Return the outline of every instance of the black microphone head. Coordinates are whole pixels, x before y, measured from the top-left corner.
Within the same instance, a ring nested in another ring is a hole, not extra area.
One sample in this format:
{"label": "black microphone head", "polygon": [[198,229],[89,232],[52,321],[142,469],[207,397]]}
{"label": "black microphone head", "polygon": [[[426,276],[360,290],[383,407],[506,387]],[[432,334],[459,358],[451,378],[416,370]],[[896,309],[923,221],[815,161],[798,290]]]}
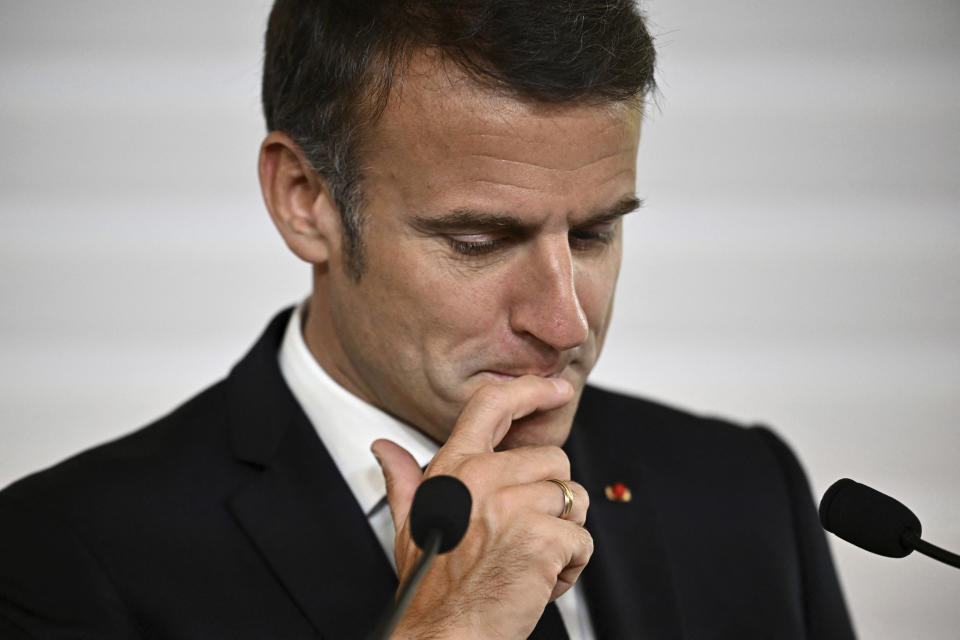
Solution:
{"label": "black microphone head", "polygon": [[440,475],[429,478],[421,483],[415,494],[410,512],[410,529],[413,540],[422,549],[426,546],[430,532],[435,530],[440,532],[441,540],[438,553],[446,553],[455,547],[462,539],[468,527],[472,505],[472,497],[467,487],[458,479],[452,476]]}
{"label": "black microphone head", "polygon": [[904,557],[913,551],[913,547],[902,540],[904,533],[912,533],[919,537],[922,532],[921,522],[910,509],[895,499],[867,486],[846,478],[836,481],[824,494],[819,507],[820,520],[823,527],[843,539],[866,550],[888,557]]}

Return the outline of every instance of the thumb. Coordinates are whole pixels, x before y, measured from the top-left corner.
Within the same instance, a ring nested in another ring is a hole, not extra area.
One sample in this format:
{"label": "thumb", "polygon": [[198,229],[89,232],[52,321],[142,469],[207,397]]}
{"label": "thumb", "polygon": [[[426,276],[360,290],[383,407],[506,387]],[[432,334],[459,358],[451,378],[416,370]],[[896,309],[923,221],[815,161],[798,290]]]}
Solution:
{"label": "thumb", "polygon": [[423,474],[419,465],[411,454],[406,450],[392,441],[384,439],[378,439],[371,445],[371,450],[381,467],[385,480],[387,500],[391,511],[396,531],[400,532],[407,517],[413,500],[414,494],[422,479]]}

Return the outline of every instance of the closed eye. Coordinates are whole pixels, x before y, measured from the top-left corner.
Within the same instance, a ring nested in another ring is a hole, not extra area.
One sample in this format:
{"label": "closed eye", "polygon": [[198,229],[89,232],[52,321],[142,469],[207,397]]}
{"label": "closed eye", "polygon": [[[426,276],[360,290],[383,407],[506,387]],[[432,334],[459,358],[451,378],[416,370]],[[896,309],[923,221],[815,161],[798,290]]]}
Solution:
{"label": "closed eye", "polygon": [[447,236],[447,241],[455,252],[465,256],[481,256],[492,253],[501,248],[506,244],[506,238],[502,237],[494,237],[483,235],[475,236]]}
{"label": "closed eye", "polygon": [[575,249],[582,250],[588,250],[592,248],[606,246],[616,237],[617,226],[616,222],[607,222],[584,228],[579,228],[571,229],[568,234],[570,246]]}

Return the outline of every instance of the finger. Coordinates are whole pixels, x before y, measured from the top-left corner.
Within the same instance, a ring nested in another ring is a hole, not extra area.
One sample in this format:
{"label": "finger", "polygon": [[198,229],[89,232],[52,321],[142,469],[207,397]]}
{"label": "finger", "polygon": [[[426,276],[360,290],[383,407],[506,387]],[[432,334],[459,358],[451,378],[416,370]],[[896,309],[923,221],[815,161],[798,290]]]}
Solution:
{"label": "finger", "polygon": [[573,498],[569,513],[564,516],[564,511],[567,505],[567,499],[566,492],[557,483],[549,481],[543,481],[530,486],[538,489],[539,505],[548,514],[574,523],[582,527],[585,523],[590,501],[589,495],[584,487],[578,483],[573,481],[563,482],[572,494]]}
{"label": "finger", "polygon": [[[509,510],[516,509],[530,509],[555,518],[561,518],[565,502],[565,494],[557,484],[547,481],[540,481],[533,483],[506,487],[499,492],[498,498],[502,507]],[[574,496],[571,512],[563,519],[582,527],[585,522],[590,501],[589,496],[585,488],[578,483],[571,481],[565,481]]]}
{"label": "finger", "polygon": [[571,522],[553,518],[553,527],[556,531],[557,540],[561,541],[559,545],[567,553],[563,567],[557,575],[556,583],[551,593],[550,601],[554,600],[572,587],[579,578],[590,559],[594,546],[592,537],[586,529]]}
{"label": "finger", "polygon": [[490,456],[496,466],[496,479],[501,486],[531,483],[552,478],[566,480],[570,479],[570,463],[567,454],[559,447],[552,445],[536,445],[496,452]]}
{"label": "finger", "polygon": [[408,451],[391,441],[384,439],[378,439],[371,445],[371,450],[381,467],[385,480],[387,499],[393,519],[396,531],[400,532],[409,512],[415,492],[422,478],[422,472],[420,466]]}
{"label": "finger", "polygon": [[468,455],[492,451],[505,436],[513,421],[538,411],[544,411],[558,408],[571,400],[573,396],[573,387],[566,381],[560,378],[550,379],[531,375],[527,375],[505,382],[486,385],[477,390],[466,404],[444,448],[447,454]]}
{"label": "finger", "polygon": [[570,464],[566,453],[558,447],[550,445],[524,446],[514,449],[466,456],[450,466],[451,458],[444,459],[439,455],[427,469],[426,476],[451,471],[450,467],[455,466],[455,474],[469,486],[482,493],[496,491],[505,487],[533,483],[550,478],[565,479],[570,478]]}

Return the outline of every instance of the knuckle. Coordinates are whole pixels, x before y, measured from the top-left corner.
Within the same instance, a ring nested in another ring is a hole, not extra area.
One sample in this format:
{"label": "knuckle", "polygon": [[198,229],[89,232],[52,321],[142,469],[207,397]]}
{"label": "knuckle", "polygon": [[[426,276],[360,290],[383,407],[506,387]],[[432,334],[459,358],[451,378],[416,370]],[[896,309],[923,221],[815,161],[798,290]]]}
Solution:
{"label": "knuckle", "polygon": [[476,454],[467,457],[460,462],[457,470],[457,474],[468,487],[482,488],[486,480],[490,478],[493,474],[492,459],[492,454]]}
{"label": "knuckle", "polygon": [[529,460],[533,463],[540,465],[546,469],[550,469],[550,476],[563,480],[568,480],[570,476],[570,462],[568,456],[560,447],[552,445],[540,445],[535,447],[531,447],[529,451]]}
{"label": "knuckle", "polygon": [[582,527],[577,527],[574,536],[576,544],[587,552],[588,555],[592,555],[594,547],[594,541],[592,536],[589,531]]}
{"label": "knuckle", "polygon": [[549,563],[545,563],[544,572],[544,576],[550,584],[551,588],[556,581],[557,577],[565,568],[565,563],[560,557],[552,557]]}
{"label": "knuckle", "polygon": [[477,514],[484,524],[487,531],[498,531],[503,528],[504,516],[505,514],[498,500],[492,499],[487,499],[482,502]]}
{"label": "knuckle", "polygon": [[585,511],[590,507],[591,500],[589,492],[581,485],[577,484],[577,492],[576,499],[581,501],[583,507]]}
{"label": "knuckle", "polygon": [[550,449],[554,464],[557,468],[562,470],[563,474],[562,478],[566,479],[570,477],[570,463],[569,458],[565,452],[559,447],[555,446],[551,446]]}

